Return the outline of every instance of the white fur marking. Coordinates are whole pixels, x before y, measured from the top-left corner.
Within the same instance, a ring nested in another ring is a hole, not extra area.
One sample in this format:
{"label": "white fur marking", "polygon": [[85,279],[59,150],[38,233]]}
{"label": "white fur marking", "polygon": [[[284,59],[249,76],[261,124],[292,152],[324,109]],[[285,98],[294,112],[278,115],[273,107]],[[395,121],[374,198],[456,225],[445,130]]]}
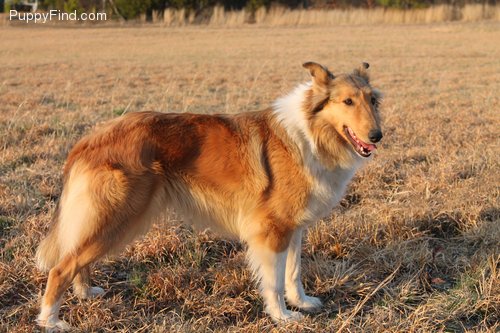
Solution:
{"label": "white fur marking", "polygon": [[285,281],[286,297],[290,304],[307,311],[312,311],[320,308],[322,304],[319,298],[307,296],[304,291],[303,285],[301,279],[301,241],[303,232],[302,229],[298,229],[294,233],[291,239],[288,251],[286,270],[286,279]]}
{"label": "white fur marking", "polygon": [[332,171],[324,169],[318,169],[316,163],[312,163],[306,166],[313,179],[312,189],[306,211],[303,219],[309,222],[313,222],[321,218],[328,216],[344,195],[346,189],[348,184],[358,168],[357,164],[350,169],[344,169],[338,168]]}
{"label": "white fur marking", "polygon": [[74,293],[78,298],[83,299],[91,299],[99,296],[105,293],[104,289],[100,287],[92,287],[84,286],[76,287],[75,285],[74,289]]}
{"label": "white fur marking", "polygon": [[260,291],[265,303],[265,312],[269,314],[274,321],[292,321],[299,320],[304,316],[298,312],[287,310],[284,299],[284,288],[287,251],[277,253],[264,247],[258,244],[249,244],[248,259],[250,266],[253,270],[258,281],[259,279]]}
{"label": "white fur marking", "polygon": [[302,151],[306,142],[309,146],[314,147],[314,144],[310,130],[308,127],[304,112],[305,94],[312,87],[312,82],[309,82],[298,85],[292,92],[285,96],[277,99],[273,104],[273,111],[277,119],[285,129],[290,137],[299,147]]}
{"label": "white fur marking", "polygon": [[36,322],[40,326],[47,328],[47,332],[67,331],[71,328],[68,323],[58,318],[59,313],[59,309],[62,302],[62,298],[61,298],[51,306],[46,305],[42,299],[41,311],[37,318]]}

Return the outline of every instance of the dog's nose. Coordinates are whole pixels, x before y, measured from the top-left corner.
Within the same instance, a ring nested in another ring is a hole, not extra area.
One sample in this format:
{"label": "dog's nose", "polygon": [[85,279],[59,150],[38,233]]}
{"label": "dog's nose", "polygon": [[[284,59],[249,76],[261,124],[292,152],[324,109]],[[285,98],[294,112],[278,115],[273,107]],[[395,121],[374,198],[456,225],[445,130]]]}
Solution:
{"label": "dog's nose", "polygon": [[370,140],[372,143],[376,143],[380,141],[382,139],[383,135],[381,130],[379,129],[371,129],[368,136]]}

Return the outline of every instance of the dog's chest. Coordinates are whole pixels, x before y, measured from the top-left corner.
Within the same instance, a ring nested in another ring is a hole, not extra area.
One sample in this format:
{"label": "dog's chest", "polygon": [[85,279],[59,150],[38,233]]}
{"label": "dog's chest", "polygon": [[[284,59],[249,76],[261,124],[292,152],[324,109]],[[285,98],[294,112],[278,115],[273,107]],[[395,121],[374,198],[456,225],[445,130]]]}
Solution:
{"label": "dog's chest", "polygon": [[328,170],[320,168],[316,168],[311,171],[310,174],[312,180],[311,187],[311,191],[308,200],[305,213],[305,218],[306,222],[314,222],[319,219],[328,216],[331,212],[333,208],[337,205],[344,195],[346,189],[349,182],[352,178],[357,168],[355,167],[351,169],[344,169]]}

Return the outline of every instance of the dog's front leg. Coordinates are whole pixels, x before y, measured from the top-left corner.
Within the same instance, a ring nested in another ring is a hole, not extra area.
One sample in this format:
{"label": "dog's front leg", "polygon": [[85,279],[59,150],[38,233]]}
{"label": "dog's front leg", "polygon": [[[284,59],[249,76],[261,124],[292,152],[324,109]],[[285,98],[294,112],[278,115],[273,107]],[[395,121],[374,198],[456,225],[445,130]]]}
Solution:
{"label": "dog's front leg", "polygon": [[292,321],[301,319],[304,316],[299,312],[287,310],[284,299],[284,290],[287,250],[280,252],[276,252],[259,243],[249,243],[248,256],[249,263],[260,283],[260,289],[265,305],[265,312],[269,314],[274,321]]}
{"label": "dog's front leg", "polygon": [[289,245],[286,266],[286,297],[290,305],[295,306],[306,311],[314,311],[318,309],[323,305],[319,298],[308,296],[305,294],[301,278],[301,247],[303,231],[302,229],[297,229],[293,234]]}

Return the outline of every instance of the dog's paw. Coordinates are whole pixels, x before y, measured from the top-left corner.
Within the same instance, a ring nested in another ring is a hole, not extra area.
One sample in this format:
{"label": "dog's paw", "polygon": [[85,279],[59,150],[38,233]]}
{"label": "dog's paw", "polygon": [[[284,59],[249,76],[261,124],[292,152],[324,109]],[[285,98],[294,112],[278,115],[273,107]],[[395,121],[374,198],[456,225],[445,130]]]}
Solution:
{"label": "dog's paw", "polygon": [[315,297],[308,296],[304,296],[302,299],[296,300],[290,302],[291,304],[292,305],[302,310],[309,312],[314,312],[318,310],[323,306],[322,302],[319,298]]}
{"label": "dog's paw", "polygon": [[78,298],[83,299],[91,299],[99,296],[105,293],[104,289],[99,287],[87,287],[89,288],[81,289],[76,289],[75,288],[74,293]]}
{"label": "dog's paw", "polygon": [[283,323],[296,322],[301,320],[305,317],[302,313],[295,311],[286,310],[283,312],[275,315],[271,315],[271,316],[273,320],[274,321],[278,323]]}
{"label": "dog's paw", "polygon": [[54,324],[50,326],[49,331],[52,332],[66,332],[70,330],[71,328],[71,327],[66,321],[62,320],[59,319],[53,323]]}
{"label": "dog's paw", "polygon": [[48,333],[65,332],[71,330],[71,326],[66,322],[63,320],[59,319],[55,319],[49,318],[51,319],[45,320],[37,319],[36,321],[39,326],[44,328],[44,331]]}

